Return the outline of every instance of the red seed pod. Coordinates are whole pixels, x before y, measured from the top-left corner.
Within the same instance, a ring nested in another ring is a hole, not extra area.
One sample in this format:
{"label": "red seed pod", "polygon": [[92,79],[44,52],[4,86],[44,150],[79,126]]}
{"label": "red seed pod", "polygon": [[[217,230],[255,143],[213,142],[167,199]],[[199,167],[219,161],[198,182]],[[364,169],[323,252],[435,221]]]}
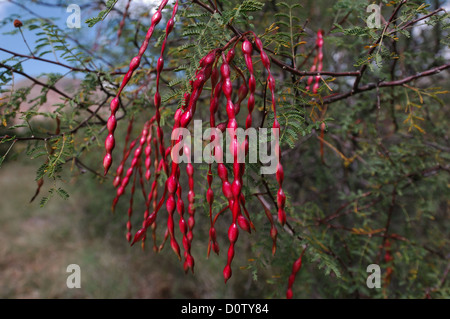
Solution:
{"label": "red seed pod", "polygon": [[251,43],[251,42],[246,39],[245,39],[242,45],[242,50],[245,55],[251,55],[253,51],[253,47]]}
{"label": "red seed pod", "polygon": [[16,19],[15,19],[13,23],[14,27],[19,28],[23,26],[23,24],[20,20]]}
{"label": "red seed pod", "polygon": [[[272,134],[279,138],[279,132],[280,126],[278,122],[276,111],[275,86],[275,80],[272,75],[270,68],[270,61],[264,51],[263,45],[261,40],[255,35],[255,43],[259,51],[260,51],[261,59],[268,74],[268,86],[271,92],[272,100],[272,109],[274,113],[274,122],[272,128]],[[275,153],[277,157],[278,162],[277,167],[277,171],[280,171],[276,177],[280,177],[282,168],[280,161],[279,139],[275,137]],[[278,206],[279,221],[283,226],[286,220],[284,207],[285,201],[281,200],[278,204],[282,203]],[[279,193],[283,192],[282,191],[282,183],[279,183]],[[283,195],[279,198],[282,199]]]}
{"label": "red seed pod", "polygon": [[[312,72],[318,71],[318,72],[322,71],[323,67],[323,46],[324,44],[323,33],[322,29],[317,32],[316,47],[316,56],[314,60],[313,64],[310,70]],[[309,91],[312,83],[315,78],[315,82],[313,86],[312,91],[313,94],[317,94],[320,86],[320,83],[321,77],[319,73],[317,76],[310,76],[307,83],[306,90]]]}
{"label": "red seed pod", "polygon": [[278,163],[276,170],[276,178],[279,184],[283,184],[284,178],[284,170],[282,166]]}
{"label": "red seed pod", "polygon": [[223,163],[219,163],[218,166],[218,172],[219,178],[223,181],[228,180],[228,171],[226,167]]}
{"label": "red seed pod", "polygon": [[[141,59],[147,48],[151,37],[152,37],[155,27],[160,21],[162,16],[161,11],[167,4],[168,0],[163,0],[158,9],[153,16],[151,22],[150,28],[149,28],[144,41],[140,47],[138,55],[133,58],[130,62],[129,69],[125,75],[123,79],[119,89],[115,97],[111,102],[110,108],[111,110],[111,115],[115,115],[118,108],[119,97],[124,88],[130,80],[134,71],[139,67]],[[104,175],[107,174],[112,164],[112,149],[107,149],[106,154],[103,161],[104,171]],[[108,132],[108,136],[111,135],[114,137],[114,131]]]}
{"label": "red seed pod", "polygon": [[251,233],[251,227],[249,222],[243,215],[239,215],[237,219],[238,224],[241,229],[249,233]]}
{"label": "red seed pod", "polygon": [[292,289],[290,288],[288,288],[286,294],[286,298],[288,299],[292,299],[293,295]]}
{"label": "red seed pod", "polygon": [[139,229],[136,233],[132,242],[131,245],[133,245],[138,241],[143,240],[141,239],[145,236],[146,230],[148,228],[143,228]]}
{"label": "red seed pod", "polygon": [[155,12],[155,13],[152,17],[151,21],[152,25],[158,24],[160,21],[162,17],[162,15],[160,11],[159,10]]}
{"label": "red seed pod", "polygon": [[237,241],[239,233],[237,225],[234,222],[229,228],[228,233],[228,237],[231,243],[232,241],[233,243]]}
{"label": "red seed pod", "polygon": [[116,98],[113,98],[110,104],[110,110],[113,116],[116,113],[119,107],[119,101],[118,97],[114,97]]}
{"label": "red seed pod", "polygon": [[107,171],[108,170],[112,163],[112,158],[111,154],[106,154],[103,160],[103,165],[105,168],[105,176],[107,172]]}
{"label": "red seed pod", "polygon": [[212,204],[214,200],[214,193],[210,187],[207,191],[206,197],[208,204]]}
{"label": "red seed pod", "polygon": [[114,132],[115,128],[116,130],[117,121],[114,115],[111,115],[108,120],[107,123],[107,128],[109,132]]}
{"label": "red seed pod", "polygon": [[125,20],[128,14],[128,11],[132,0],[128,0],[128,1],[123,14],[122,19],[119,25],[119,29],[117,33],[117,42],[118,42],[121,36],[123,29],[125,25]]}
{"label": "red seed pod", "polygon": [[282,207],[284,207],[286,199],[286,197],[282,189],[280,188],[277,194],[277,204]]}
{"label": "red seed pod", "polygon": [[289,277],[288,282],[288,286],[286,294],[287,299],[291,299],[293,296],[292,287],[293,285],[297,274],[301,268],[302,264],[302,259],[304,254],[306,250],[306,247],[302,252],[300,256],[294,263],[292,267],[291,275]]}
{"label": "red seed pod", "polygon": [[245,197],[241,192],[240,201],[240,202],[244,211],[245,215],[247,219],[246,219],[249,224],[250,228],[254,230],[255,230],[255,227],[251,220],[250,216],[246,208],[246,204]]}
{"label": "red seed pod", "polygon": [[231,266],[230,265],[226,265],[223,271],[223,275],[225,280],[225,284],[228,281],[232,274]]}
{"label": "red seed pod", "polygon": [[[132,60],[131,60],[129,68],[131,68],[129,69],[133,71],[136,70],[139,66],[141,61],[141,57],[139,56],[134,57]],[[131,73],[130,74],[131,76]]]}
{"label": "red seed pod", "polygon": [[[228,180],[228,174],[223,164],[218,166],[219,172],[222,182],[222,189],[223,193],[227,198],[229,202],[229,208],[232,212],[233,220],[228,232],[230,244],[228,251],[228,255],[227,264],[223,272],[225,280],[225,283],[231,276],[231,265],[234,255],[234,247],[238,237],[238,229],[237,225],[240,214],[240,203],[241,181],[240,163],[238,163],[238,148],[237,137],[235,137],[235,133],[238,126],[236,119],[235,107],[231,99],[232,91],[232,83],[230,78],[231,74],[229,65],[226,57],[222,53],[222,59],[221,74],[223,83],[222,86],[222,90],[227,100],[227,108],[226,108],[228,117],[227,130],[231,138],[231,144],[230,146],[234,159],[233,167],[234,179],[231,185]],[[228,53],[234,57],[234,52]],[[246,224],[243,228],[247,228]]]}
{"label": "red seed pod", "polygon": [[[127,170],[126,175],[120,182],[120,186],[117,189],[116,197],[113,203],[113,210],[117,203],[118,199],[123,195],[135,168],[137,168],[140,163],[140,157],[142,153],[142,149],[145,143],[147,136],[149,133],[149,126],[151,121],[145,122],[145,124],[143,129],[141,133],[141,137],[139,139],[139,144],[134,153],[134,157],[133,158],[130,166]],[[132,148],[129,149],[130,153]],[[124,161],[121,162],[124,163]]]}
{"label": "red seed pod", "polygon": [[219,254],[219,247],[217,242],[216,233],[214,226],[212,226],[209,231],[209,240],[207,253],[207,257],[209,257],[211,248],[212,248],[215,253],[218,254]]}
{"label": "red seed pod", "polygon": [[[190,268],[194,273],[194,266],[195,264],[194,259],[191,255],[187,255],[186,258],[186,268],[188,269]],[[186,269],[185,271],[187,271]]]}
{"label": "red seed pod", "polygon": [[235,104],[235,114],[237,115],[240,111],[240,107],[242,102],[247,96],[249,91],[246,83],[245,83],[241,85],[238,91],[238,100]]}

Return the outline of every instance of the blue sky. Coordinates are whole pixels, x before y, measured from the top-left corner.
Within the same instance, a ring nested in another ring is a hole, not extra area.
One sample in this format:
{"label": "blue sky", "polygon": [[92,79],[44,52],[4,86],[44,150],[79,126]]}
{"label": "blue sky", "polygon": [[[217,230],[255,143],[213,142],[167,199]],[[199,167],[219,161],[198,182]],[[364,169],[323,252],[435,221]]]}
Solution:
{"label": "blue sky", "polygon": [[[15,30],[14,26],[11,24],[0,29],[0,47],[18,53],[29,55],[29,51],[20,34],[14,35],[7,35],[3,34]],[[65,21],[70,14],[59,8],[55,8],[49,7],[43,8],[32,3],[32,1],[27,1],[27,8],[39,15],[46,18],[59,18],[60,21],[54,20],[58,25],[70,31],[65,24]],[[4,0],[0,0],[0,20],[2,20],[16,14],[20,16],[22,21],[33,17],[32,14],[21,8]],[[26,72],[33,75],[37,75],[43,72],[65,72],[68,70],[55,65],[34,61],[28,61],[23,64]],[[32,49],[35,45],[36,38],[35,31],[29,31],[25,28],[23,28],[24,36]],[[0,60],[3,60],[11,56],[11,55],[0,51]]]}
{"label": "blue sky", "polygon": [[[14,0],[14,2],[25,4],[27,9],[22,8],[6,0],[0,0],[0,20],[17,15],[23,20],[36,17],[49,18],[64,31],[76,38],[80,36],[80,31],[76,29],[71,29],[67,26],[66,21],[73,12],[67,12],[67,7],[61,8],[48,6],[36,5],[30,0]],[[12,23],[0,28],[0,47],[15,52],[23,54],[30,55],[30,52],[23,40],[20,34],[14,35],[4,34],[15,30]],[[69,69],[52,64],[31,60],[23,63],[24,71],[31,75],[36,76],[44,72],[50,72],[65,73]],[[142,12],[143,9],[150,9],[152,12],[160,2],[160,0],[133,0],[129,11],[132,16],[134,12]],[[88,36],[85,31],[95,32],[95,28],[90,30],[83,21],[94,16],[98,13],[96,12],[87,12],[81,9],[81,24],[83,36]],[[36,44],[35,42],[37,38],[35,34],[38,30],[30,31],[25,28],[22,28],[25,37],[30,47],[34,48]],[[71,4],[77,4],[81,5],[90,0],[66,0],[67,6]],[[122,9],[126,6],[127,0],[119,0],[116,6]],[[0,61],[12,56],[4,52],[0,51]],[[52,52],[42,57],[52,60],[56,60]],[[45,0],[46,3],[56,3],[56,0]],[[33,12],[36,16],[31,13],[29,11]]]}

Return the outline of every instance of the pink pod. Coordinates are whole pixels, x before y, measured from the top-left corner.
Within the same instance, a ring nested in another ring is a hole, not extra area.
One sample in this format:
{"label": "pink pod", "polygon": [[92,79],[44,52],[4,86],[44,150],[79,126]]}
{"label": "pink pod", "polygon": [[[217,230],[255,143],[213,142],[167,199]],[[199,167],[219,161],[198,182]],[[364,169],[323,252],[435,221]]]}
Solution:
{"label": "pink pod", "polygon": [[234,58],[236,53],[234,48],[231,48],[228,52],[226,58],[227,63],[230,63]]}
{"label": "pink pod", "polygon": [[212,205],[211,204],[213,203],[214,199],[214,193],[212,189],[210,187],[207,191],[206,197],[207,199],[208,204]]}
{"label": "pink pod", "polygon": [[230,267],[230,265],[226,265],[223,271],[223,275],[225,280],[225,284],[227,282],[232,275],[231,265]]}
{"label": "pink pod", "polygon": [[263,64],[266,69],[269,69],[270,67],[270,60],[267,54],[263,51],[261,51],[261,59]]}
{"label": "pink pod", "polygon": [[139,56],[137,56],[133,58],[130,63],[130,70],[134,71],[135,70],[139,67],[141,61],[141,57]]}
{"label": "pink pod", "polygon": [[174,238],[171,238],[170,242],[172,250],[174,251],[179,258],[180,259],[181,259],[180,254],[180,248],[178,244]]}
{"label": "pink pod", "polygon": [[237,241],[239,235],[239,231],[237,225],[234,223],[230,225],[228,232],[228,237],[230,241],[231,242],[233,243]]}
{"label": "pink pod", "polygon": [[136,233],[132,242],[131,245],[133,245],[137,242],[139,241],[145,236],[146,232],[146,228],[142,228],[140,229],[136,232]]}
{"label": "pink pod", "polygon": [[223,181],[228,180],[228,171],[226,167],[223,163],[219,163],[218,166],[218,172],[219,178]]}
{"label": "pink pod", "polygon": [[166,208],[169,214],[173,213],[175,210],[175,205],[176,207],[174,196],[172,195],[170,195],[167,200],[166,203]]}
{"label": "pink pod", "polygon": [[105,148],[108,153],[111,153],[115,146],[115,140],[113,135],[109,133],[105,141]]}
{"label": "pink pod", "polygon": [[161,11],[159,10],[157,10],[152,17],[151,22],[151,23],[153,26],[159,23],[162,17]]}
{"label": "pink pod", "polygon": [[105,173],[104,174],[106,175],[109,169],[112,164],[112,158],[111,153],[110,155],[109,153],[105,155],[103,161],[103,165],[105,169]]}
{"label": "pink pod", "polygon": [[286,294],[286,298],[288,299],[292,299],[293,295],[292,289],[290,288],[288,288]]}
{"label": "pink pod", "polygon": [[174,20],[172,17],[168,22],[166,26],[166,34],[171,33],[174,27]]}
{"label": "pink pod", "polygon": [[113,99],[110,104],[110,109],[112,114],[115,114],[119,107],[119,101],[118,97],[117,97],[113,98]]}
{"label": "pink pod", "polygon": [[286,223],[286,217],[285,210],[281,208],[278,211],[278,218],[281,225],[284,226]]}
{"label": "pink pod", "polygon": [[243,53],[247,55],[251,55],[253,51],[253,47],[251,43],[251,42],[246,39],[243,43],[242,45],[242,49]]}
{"label": "pink pod", "polygon": [[242,215],[239,215],[237,219],[237,222],[240,228],[245,231],[249,233],[251,233],[251,228],[250,224],[246,218]]}
{"label": "pink pod", "polygon": [[178,183],[175,177],[175,176],[172,175],[167,181],[167,188],[170,194],[174,194],[175,193],[177,189]]}
{"label": "pink pod", "polygon": [[279,184],[282,185],[284,180],[284,171],[283,166],[279,163],[277,164],[276,173],[276,178]]}
{"label": "pink pod", "polygon": [[209,235],[212,241],[216,241],[216,231],[214,227],[212,227],[211,229],[210,227]]}
{"label": "pink pod", "polygon": [[282,188],[281,187],[278,191],[277,196],[277,201],[278,205],[280,208],[284,208],[286,200],[286,197]]}

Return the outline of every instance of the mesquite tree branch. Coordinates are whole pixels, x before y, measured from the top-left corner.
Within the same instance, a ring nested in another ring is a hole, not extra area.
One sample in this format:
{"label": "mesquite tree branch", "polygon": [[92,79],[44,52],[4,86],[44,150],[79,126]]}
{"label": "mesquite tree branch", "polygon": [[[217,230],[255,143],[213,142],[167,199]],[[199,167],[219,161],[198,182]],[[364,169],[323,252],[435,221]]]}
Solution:
{"label": "mesquite tree branch", "polygon": [[0,62],[0,67],[4,68],[12,72],[22,75],[36,84],[53,91],[68,100],[70,100],[77,104],[80,108],[80,109],[84,110],[99,119],[101,123],[106,124],[106,121],[93,111],[89,109],[87,105],[78,103],[71,97],[65,93],[54,86],[53,85],[49,85],[40,81],[24,72],[23,72],[5,64],[1,63]]}
{"label": "mesquite tree branch", "polygon": [[324,105],[333,103],[348,98],[357,94],[373,90],[379,88],[388,87],[401,86],[408,83],[420,78],[426,77],[438,74],[443,71],[450,68],[450,63],[442,65],[401,79],[393,81],[382,81],[378,83],[370,83],[360,87],[356,91],[352,90],[345,93],[334,94],[329,96],[324,97],[321,102]]}

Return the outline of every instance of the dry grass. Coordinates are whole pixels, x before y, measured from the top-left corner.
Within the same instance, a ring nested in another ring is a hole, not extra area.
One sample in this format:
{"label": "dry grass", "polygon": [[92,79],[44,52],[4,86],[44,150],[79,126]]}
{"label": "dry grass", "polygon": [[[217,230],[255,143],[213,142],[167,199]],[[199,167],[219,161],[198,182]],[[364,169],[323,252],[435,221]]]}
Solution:
{"label": "dry grass", "polygon": [[[238,269],[240,260],[235,261],[236,267],[233,280],[224,286],[221,274],[226,256],[224,252],[221,257],[214,256],[206,261],[206,243],[198,241],[192,252],[197,255],[196,273],[185,275],[178,260],[167,247],[159,256],[149,250],[144,252],[138,247],[130,247],[124,239],[125,214],[112,214],[109,210],[109,198],[99,198],[98,185],[86,178],[64,186],[71,196],[67,201],[55,197],[43,208],[39,208],[39,198],[33,203],[28,203],[35,190],[34,176],[36,168],[22,163],[10,162],[3,165],[0,171],[0,298],[165,298],[226,298],[245,297],[250,292],[254,293],[258,291],[248,271]],[[69,275],[66,271],[68,264],[78,264],[81,269],[81,289],[68,289],[65,281]],[[40,194],[45,196],[49,186],[45,184]]]}

